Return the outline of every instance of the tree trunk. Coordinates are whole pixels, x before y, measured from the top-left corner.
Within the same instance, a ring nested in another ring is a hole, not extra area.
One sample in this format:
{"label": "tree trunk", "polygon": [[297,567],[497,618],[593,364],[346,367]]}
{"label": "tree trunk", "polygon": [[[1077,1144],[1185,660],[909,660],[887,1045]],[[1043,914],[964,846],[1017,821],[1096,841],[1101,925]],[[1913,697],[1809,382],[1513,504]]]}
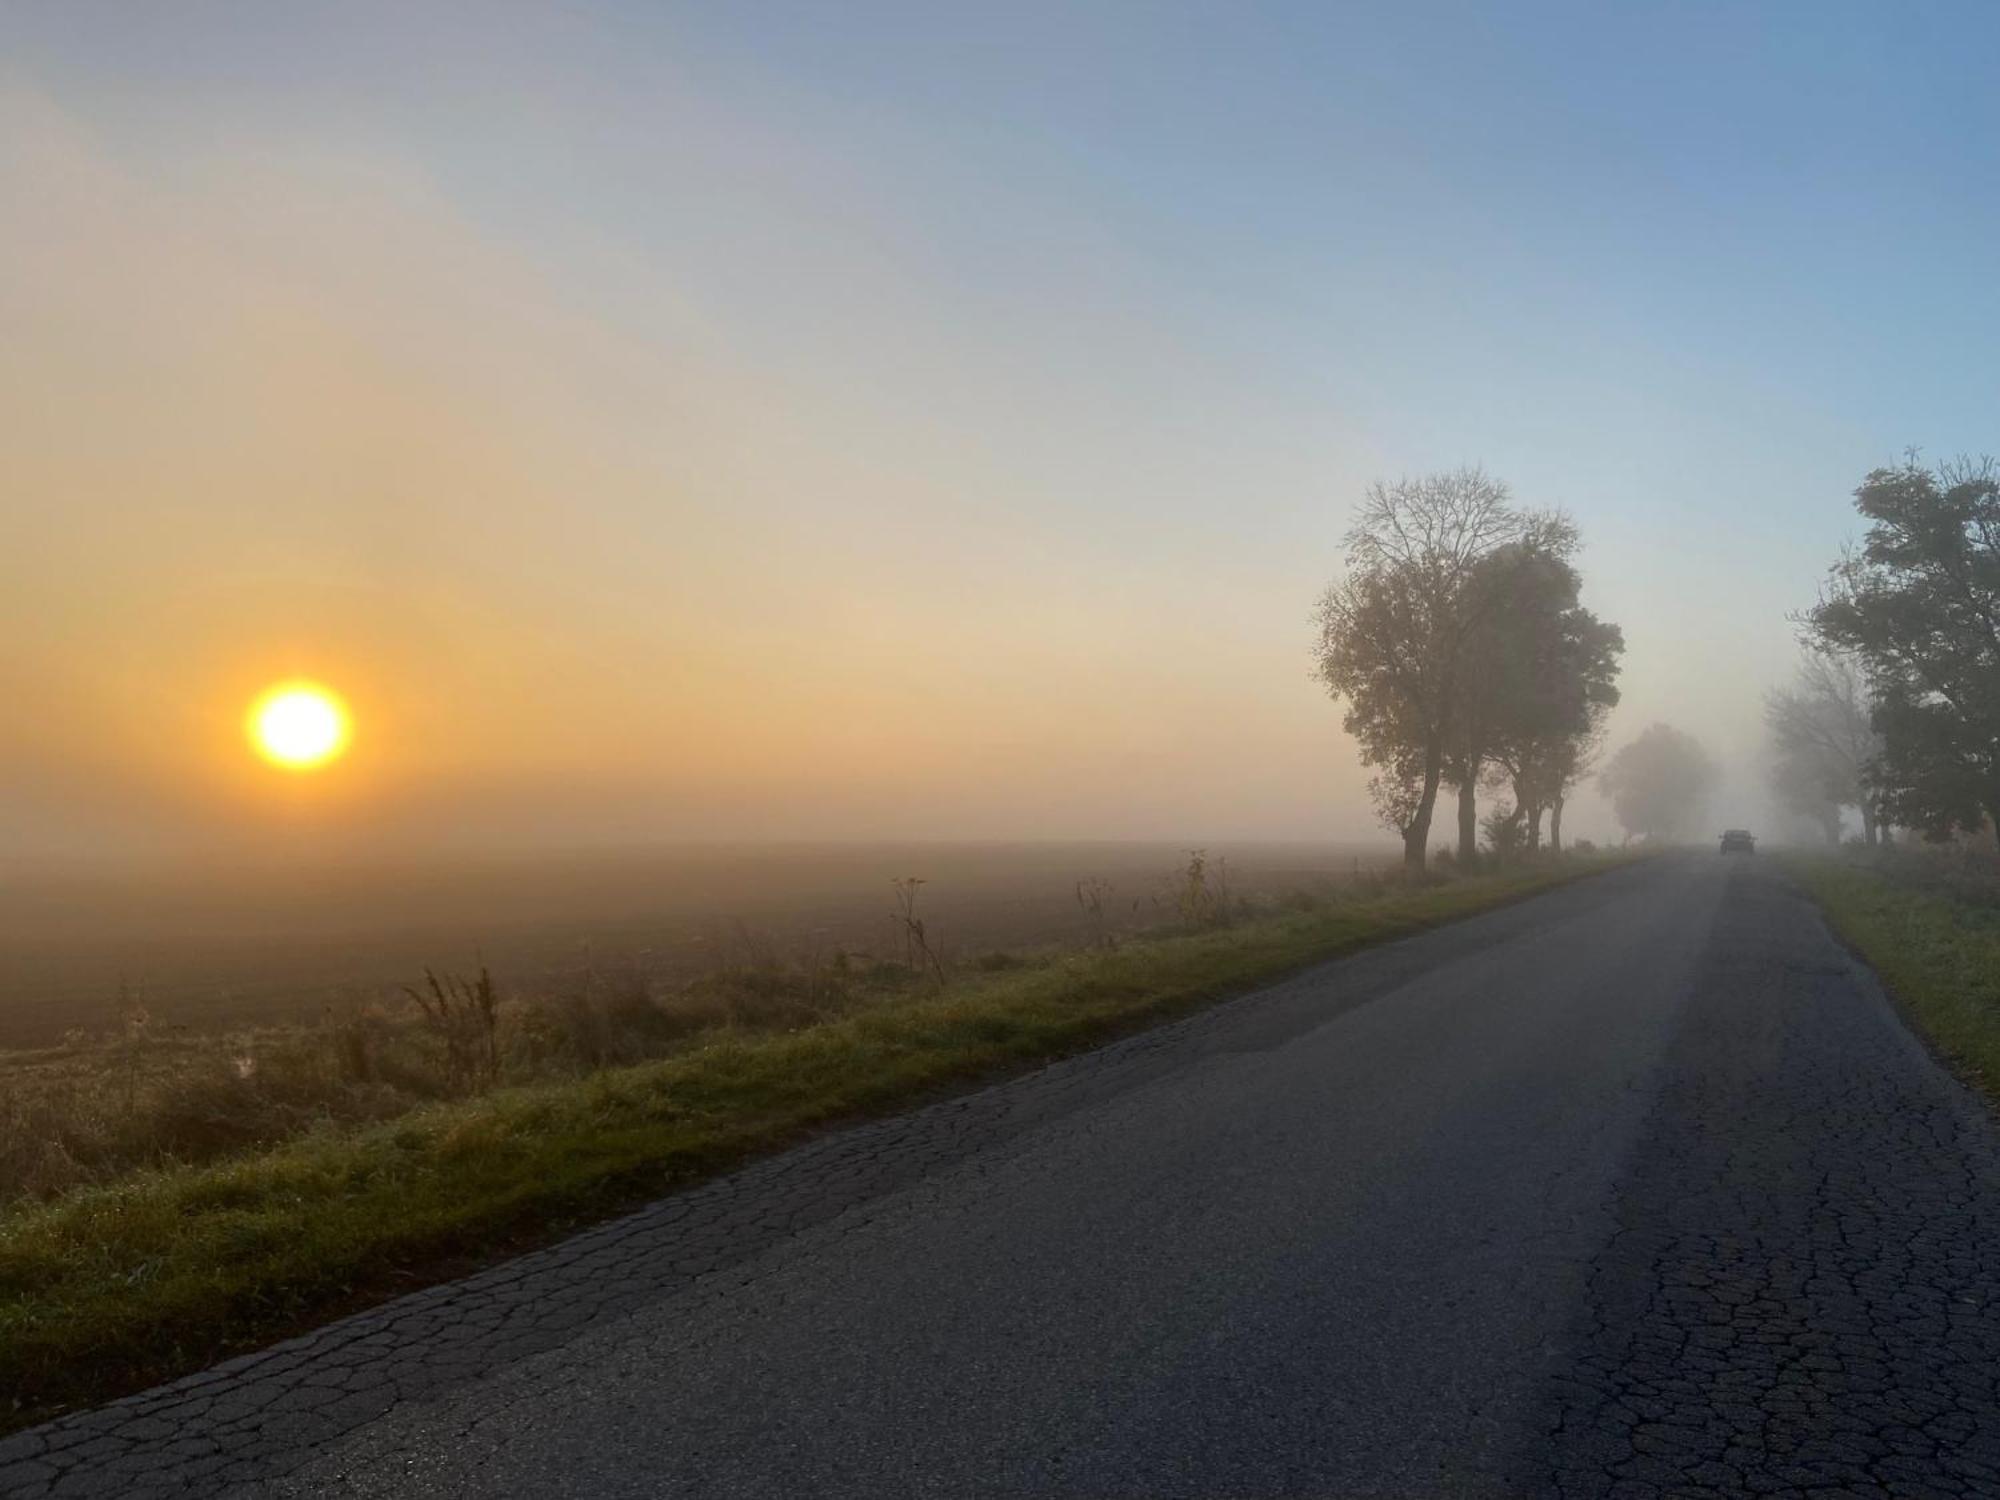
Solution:
{"label": "tree trunk", "polygon": [[1872,848],[1878,844],[1878,828],[1875,809],[1872,799],[1864,794],[1859,803],[1859,809],[1863,827],[1863,839],[1866,846]]}
{"label": "tree trunk", "polygon": [[1438,789],[1441,780],[1443,759],[1441,744],[1435,740],[1426,747],[1424,784],[1419,803],[1411,823],[1404,833],[1404,859],[1406,868],[1421,871],[1426,867],[1428,842]]}
{"label": "tree trunk", "polygon": [[1557,795],[1551,799],[1550,810],[1549,846],[1552,852],[1560,853],[1562,849],[1561,834],[1562,814],[1565,800],[1563,796]]}
{"label": "tree trunk", "polygon": [[1458,791],[1457,824],[1457,859],[1460,866],[1468,870],[1475,867],[1477,860],[1476,782],[1480,765],[1480,757],[1469,757],[1461,769],[1462,773]]}
{"label": "tree trunk", "polygon": [[1522,845],[1530,854],[1540,848],[1540,823],[1542,807],[1536,794],[1517,776],[1513,783],[1516,801],[1516,808],[1522,819]]}

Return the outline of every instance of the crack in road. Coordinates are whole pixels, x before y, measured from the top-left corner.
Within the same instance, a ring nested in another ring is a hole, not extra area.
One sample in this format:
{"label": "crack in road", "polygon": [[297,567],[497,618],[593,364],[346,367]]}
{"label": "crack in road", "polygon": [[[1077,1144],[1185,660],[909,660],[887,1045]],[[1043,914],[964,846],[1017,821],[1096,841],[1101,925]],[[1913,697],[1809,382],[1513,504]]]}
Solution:
{"label": "crack in road", "polygon": [[1938,1073],[1858,964],[1825,961],[1833,946],[1799,894],[1768,877],[1739,882],[1669,1058],[1669,1078],[1615,1196],[1618,1231],[1596,1260],[1567,1371],[1557,1382],[1545,1471],[1551,1493],[1569,1499],[1700,1494],[1968,1497],[2000,1493],[2000,1326],[1992,1305],[2000,1280],[2000,1177],[1992,1122],[1985,1109]]}

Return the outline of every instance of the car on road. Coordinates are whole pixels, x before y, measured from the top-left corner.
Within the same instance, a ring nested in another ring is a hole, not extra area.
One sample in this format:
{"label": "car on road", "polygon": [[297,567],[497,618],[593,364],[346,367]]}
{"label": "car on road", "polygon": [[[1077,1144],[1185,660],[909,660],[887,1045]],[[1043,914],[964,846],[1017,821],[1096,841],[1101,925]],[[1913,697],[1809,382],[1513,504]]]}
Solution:
{"label": "car on road", "polygon": [[1720,852],[1724,854],[1737,853],[1754,853],[1755,839],[1750,831],[1742,829],[1728,829],[1721,834]]}

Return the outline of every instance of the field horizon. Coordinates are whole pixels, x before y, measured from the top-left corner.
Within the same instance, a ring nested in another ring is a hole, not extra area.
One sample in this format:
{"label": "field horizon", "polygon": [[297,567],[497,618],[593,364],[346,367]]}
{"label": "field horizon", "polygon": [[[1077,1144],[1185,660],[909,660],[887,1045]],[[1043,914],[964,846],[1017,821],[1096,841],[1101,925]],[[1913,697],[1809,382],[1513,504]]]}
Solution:
{"label": "field horizon", "polygon": [[1077,900],[1078,881],[1104,881],[1107,916],[1117,931],[1146,927],[1191,848],[1223,862],[1236,893],[1257,899],[1315,887],[1400,858],[1395,845],[1346,840],[1024,840],[736,841],[294,860],[234,855],[209,861],[18,861],[0,868],[0,1047],[50,1046],[69,1030],[102,1031],[138,1005],[156,1026],[197,1030],[317,1020],[328,1008],[376,1000],[419,978],[424,968],[466,969],[488,964],[504,982],[557,989],[589,972],[681,980],[714,965],[717,954],[747,944],[789,956],[815,949],[871,953],[892,943],[890,880],[920,878],[920,912],[952,953],[1082,943],[1093,927]]}

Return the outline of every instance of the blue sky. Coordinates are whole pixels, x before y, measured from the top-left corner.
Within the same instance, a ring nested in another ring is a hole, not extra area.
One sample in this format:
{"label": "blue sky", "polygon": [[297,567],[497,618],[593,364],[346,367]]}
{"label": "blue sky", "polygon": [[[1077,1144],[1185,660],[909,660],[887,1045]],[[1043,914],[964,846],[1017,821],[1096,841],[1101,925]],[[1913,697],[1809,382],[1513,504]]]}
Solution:
{"label": "blue sky", "polygon": [[[657,832],[1356,834],[1368,829],[1351,752],[1305,677],[1305,620],[1358,492],[1370,478],[1481,460],[1531,504],[1565,506],[1585,528],[1590,600],[1632,643],[1618,739],[1663,716],[1705,737],[1731,761],[1730,820],[1758,813],[1756,703],[1792,651],[1786,624],[1853,527],[1847,493],[1908,444],[1938,455],[1992,446],[1996,128],[1988,74],[2000,18],[1977,6],[569,6],[18,6],[0,12],[0,83],[28,102],[6,117],[104,169],[150,233],[184,215],[194,265],[241,257],[390,370],[476,393],[482,422],[533,448],[536,483],[504,501],[516,551],[470,559],[465,609],[529,596],[578,654],[628,673],[685,663],[684,705],[619,731],[661,751],[619,767],[626,792],[663,764]],[[335,557],[271,588],[370,587],[411,515],[408,504],[330,494],[288,521],[218,504],[185,564],[243,570],[243,539]],[[550,808],[524,835],[590,820],[547,789],[589,754],[588,737],[515,764],[444,765],[395,795],[454,805],[448,786]],[[751,773],[668,764],[691,733],[764,746],[826,730],[829,680],[850,671],[867,686],[838,753],[810,775],[771,751]],[[10,308],[46,338],[85,342],[49,305],[94,297],[51,229],[40,275]],[[730,689],[810,636],[823,654],[756,694]],[[316,406],[295,421],[344,454],[376,440]],[[867,769],[916,737],[915,786]],[[168,369],[206,357],[168,330],[149,356]],[[102,726],[131,711],[111,684],[77,722]],[[574,723],[605,724],[614,690],[565,706]],[[75,462],[51,449],[32,472],[59,491]],[[313,627],[315,650],[346,650],[331,606]],[[442,648],[423,670],[457,681],[464,651]]]}

